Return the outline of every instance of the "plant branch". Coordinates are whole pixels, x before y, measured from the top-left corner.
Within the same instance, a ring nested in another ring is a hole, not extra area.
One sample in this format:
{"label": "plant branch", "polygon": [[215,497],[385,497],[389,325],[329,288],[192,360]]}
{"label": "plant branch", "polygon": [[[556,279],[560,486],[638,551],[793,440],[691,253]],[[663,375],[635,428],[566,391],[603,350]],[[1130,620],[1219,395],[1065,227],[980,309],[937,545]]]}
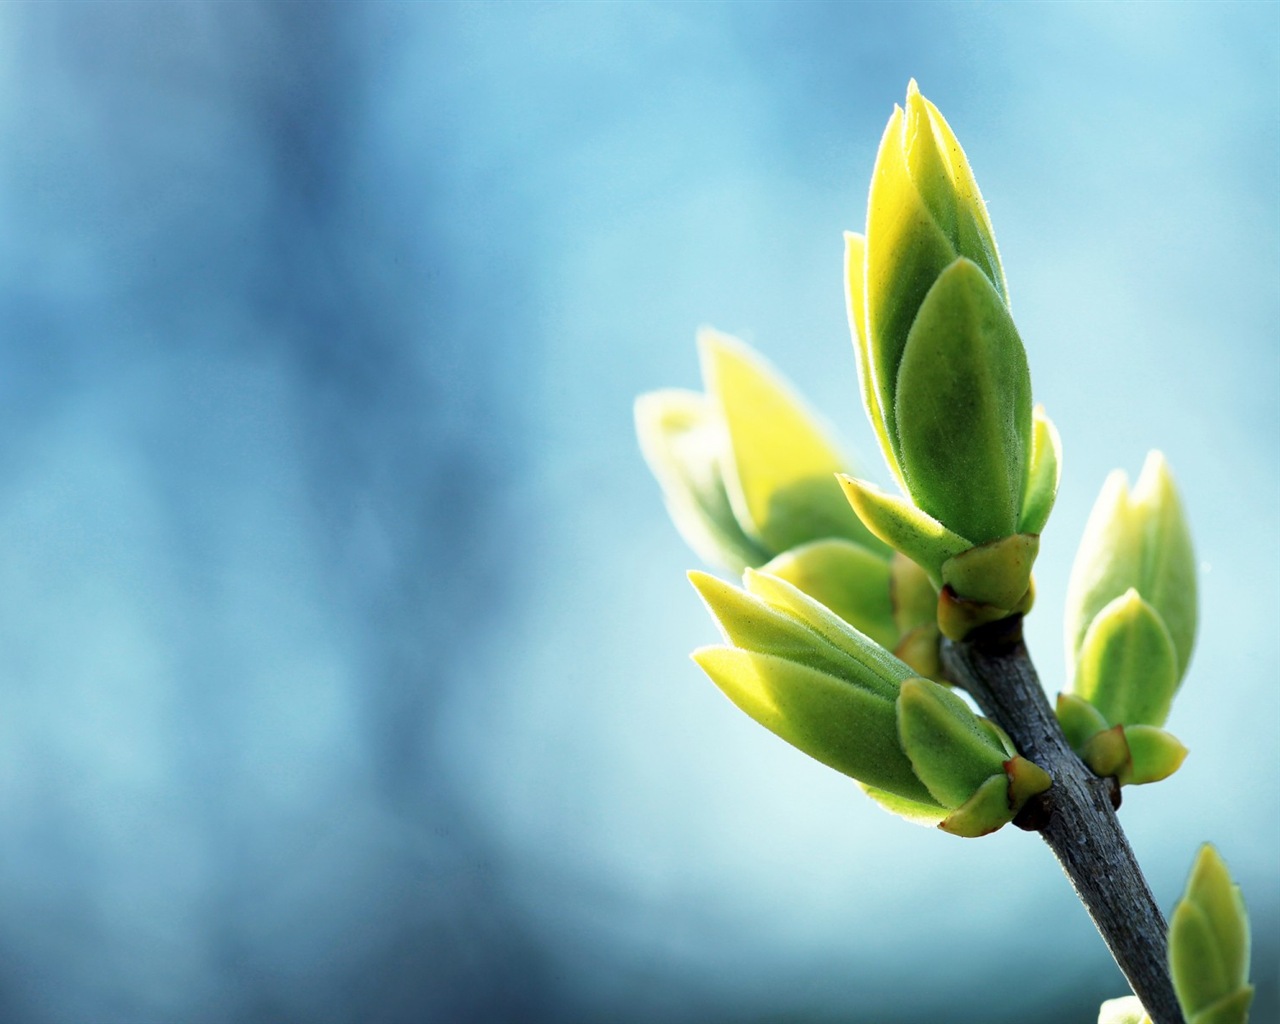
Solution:
{"label": "plant branch", "polygon": [[947,675],[970,693],[985,714],[1007,731],[1021,754],[1045,769],[1053,777],[1053,787],[1028,803],[1014,823],[1040,833],[1055,855],[1133,990],[1155,1024],[1185,1024],[1168,973],[1167,926],[1115,814],[1120,792],[1114,780],[1098,778],[1082,763],[1069,746],[1048,703],[1022,637],[1021,615],[979,628],[961,643],[944,641],[942,655]]}

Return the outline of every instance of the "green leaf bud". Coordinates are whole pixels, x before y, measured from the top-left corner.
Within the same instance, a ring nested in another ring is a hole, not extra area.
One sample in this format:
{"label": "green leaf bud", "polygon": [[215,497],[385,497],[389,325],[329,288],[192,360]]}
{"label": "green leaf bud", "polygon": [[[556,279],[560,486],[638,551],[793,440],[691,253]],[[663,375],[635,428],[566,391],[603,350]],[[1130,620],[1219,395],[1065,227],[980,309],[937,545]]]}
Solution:
{"label": "green leaf bud", "polygon": [[1107,480],[1089,518],[1073,567],[1068,588],[1065,630],[1068,668],[1074,670],[1090,626],[1106,606],[1132,589],[1154,610],[1165,626],[1176,654],[1176,684],[1184,676],[1194,643],[1197,613],[1195,560],[1188,528],[1171,474],[1161,453],[1151,451],[1131,494],[1124,472],[1114,471]]}
{"label": "green leaf bud", "polygon": [[1178,681],[1177,655],[1169,632],[1155,609],[1142,598],[1136,589],[1131,588],[1101,609],[1086,632],[1080,651],[1073,692],[1093,705],[1111,723],[1161,726],[1167,717]]}
{"label": "green leaf bud", "polygon": [[1172,734],[1153,726],[1145,725],[1124,726],[1125,737],[1130,751],[1130,775],[1119,780],[1124,784],[1139,785],[1161,781],[1176,772],[1187,756],[1187,748]]}
{"label": "green leaf bud", "polygon": [[1128,775],[1131,767],[1130,753],[1123,726],[1118,725],[1096,733],[1086,741],[1080,753],[1082,759],[1097,776],[1104,777],[1116,776],[1117,780]]}
{"label": "green leaf bud", "polygon": [[996,831],[1011,820],[1013,815],[1009,808],[1008,781],[1003,775],[992,775],[981,784],[972,796],[939,823],[938,827],[943,831],[965,838],[977,838]]}
{"label": "green leaf bud", "polygon": [[1087,701],[1070,693],[1059,693],[1055,710],[1059,723],[1070,746],[1078,753],[1082,750],[1086,742],[1096,733],[1109,728],[1109,723],[1095,707]]}
{"label": "green leaf bud", "polygon": [[1059,448],[1055,431],[1043,414],[1033,421],[1027,358],[1009,313],[1009,294],[986,207],[962,147],[939,110],[910,82],[905,110],[896,107],[884,132],[872,176],[865,236],[845,235],[845,295],[864,405],[893,474],[920,510],[955,534],[981,544],[1020,532],[1040,532],[1056,493]]}
{"label": "green leaf bud", "polygon": [[763,726],[816,760],[857,780],[920,804],[932,803],[931,796],[916,777],[896,738],[894,703],[878,693],[836,675],[779,656],[728,647],[709,647],[696,650],[692,657],[734,704]]}
{"label": "green leaf bud", "polygon": [[[1018,535],[1039,535],[1056,496],[1060,459],[1060,440],[1043,410],[1033,410],[1026,354],[1010,315],[1007,289],[987,211],[964,153],[943,116],[910,83],[905,110],[896,108],[883,136],[872,178],[865,235],[845,234],[846,300],[864,405],[892,472],[910,499],[893,499],[865,483],[845,480],[846,494],[869,531],[920,565],[939,591],[943,586],[941,564],[971,548]],[[969,604],[942,628],[947,635],[1017,612],[1028,584],[1015,588],[1011,578],[987,579],[998,567],[994,560],[976,564],[963,583],[979,586],[972,593],[953,583],[956,598],[991,607],[978,612]]]}
{"label": "green leaf bud", "polygon": [[1174,989],[1189,1024],[1245,1024],[1254,989],[1248,982],[1250,941],[1248,917],[1238,886],[1234,885],[1223,861],[1209,843],[1200,849],[1182,899],[1176,906],[1170,920],[1169,960]]}
{"label": "green leaf bud", "polygon": [[778,556],[760,568],[762,573],[785,580],[812,597],[880,645],[891,648],[898,642],[900,633],[895,621],[890,565],[883,557],[847,540],[827,539],[799,546]]}

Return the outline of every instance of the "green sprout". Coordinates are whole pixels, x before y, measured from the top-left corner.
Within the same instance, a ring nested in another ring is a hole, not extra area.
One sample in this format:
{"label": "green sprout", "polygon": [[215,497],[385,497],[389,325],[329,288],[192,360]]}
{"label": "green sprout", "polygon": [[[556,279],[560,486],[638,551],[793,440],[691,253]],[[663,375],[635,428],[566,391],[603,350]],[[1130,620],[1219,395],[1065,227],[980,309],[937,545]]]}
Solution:
{"label": "green sprout", "polygon": [[971,839],[1011,823],[1040,834],[1062,864],[1135,994],[1103,1004],[1099,1024],[1244,1024],[1250,1003],[1248,922],[1241,896],[1212,847],[1204,847],[1169,927],[1149,891],[1115,814],[1123,785],[1155,783],[1177,771],[1188,751],[1164,726],[1190,662],[1197,622],[1196,566],[1186,519],[1164,456],[1152,452],[1132,490],[1120,471],[1109,478],[1089,520],[1068,585],[1065,629],[1070,687],[1051,711],[1022,639],[1021,622],[1034,603],[1032,569],[1056,498],[1062,456],[1057,430],[1033,400],[1027,356],[1011,313],[1008,286],[987,209],[965,154],[946,120],[913,83],[886,126],[872,174],[865,234],[845,234],[846,299],[863,405],[899,493],[888,493],[858,476],[819,421],[765,360],[738,340],[706,329],[698,337],[705,391],[664,390],[639,397],[635,412],[640,445],[679,533],[705,561],[742,579],[741,587],[700,571],[689,574],[724,640],[692,657],[732,703],[793,747],[857,781],[870,798],[897,817]]}

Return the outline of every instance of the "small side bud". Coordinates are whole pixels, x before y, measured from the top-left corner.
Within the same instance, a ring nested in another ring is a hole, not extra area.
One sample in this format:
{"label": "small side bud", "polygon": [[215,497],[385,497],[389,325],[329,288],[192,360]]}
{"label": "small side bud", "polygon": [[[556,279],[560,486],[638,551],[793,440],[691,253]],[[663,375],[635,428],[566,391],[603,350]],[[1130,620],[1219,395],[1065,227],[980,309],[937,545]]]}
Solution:
{"label": "small side bud", "polygon": [[1185,516],[1167,462],[1159,452],[1151,452],[1131,494],[1125,474],[1117,470],[1108,477],[1091,513],[1074,562],[1068,588],[1065,630],[1069,672],[1074,671],[1088,630],[1105,607],[1132,588],[1152,608],[1167,630],[1176,655],[1176,682],[1184,676],[1194,643],[1197,615],[1196,574],[1194,555]]}
{"label": "small side bud", "polygon": [[1177,657],[1171,637],[1158,613],[1141,597],[1136,589],[1131,588],[1098,611],[1083,640],[1073,690],[1077,695],[1093,704],[1110,723],[1161,726],[1168,716],[1178,679]]}
{"label": "small side bud", "polygon": [[1109,723],[1094,706],[1087,701],[1070,693],[1062,693],[1058,696],[1055,710],[1059,723],[1070,746],[1079,754],[1085,744],[1095,733],[1107,729]]}
{"label": "small side bud", "polygon": [[1052,784],[1052,779],[1047,772],[1038,765],[1019,755],[1016,755],[1005,762],[1004,767],[1008,782],[1008,795],[1010,810],[1015,816],[1030,798],[1048,790]]}
{"label": "small side bud", "polygon": [[1095,733],[1084,745],[1080,753],[1082,758],[1092,771],[1100,777],[1115,777],[1121,780],[1128,774],[1131,766],[1131,757],[1123,726],[1118,726]]}
{"label": "small side bud", "polygon": [[1198,855],[1183,896],[1171,915],[1169,937],[1169,962],[1175,993],[1189,1024],[1245,1024],[1254,991],[1248,980],[1250,953],[1249,921],[1239,888],[1234,884],[1220,856],[1210,844],[1204,844]]}
{"label": "small side bud", "polygon": [[1179,769],[1188,754],[1187,748],[1172,734],[1152,726],[1135,725],[1124,727],[1126,741],[1130,750],[1131,764],[1129,777],[1121,779],[1123,784],[1139,785],[1157,782],[1169,777]]}
{"label": "small side bud", "polygon": [[939,823],[938,828],[947,833],[964,838],[977,838],[996,832],[1013,818],[1009,809],[1007,778],[995,774],[982,783],[972,796]]}

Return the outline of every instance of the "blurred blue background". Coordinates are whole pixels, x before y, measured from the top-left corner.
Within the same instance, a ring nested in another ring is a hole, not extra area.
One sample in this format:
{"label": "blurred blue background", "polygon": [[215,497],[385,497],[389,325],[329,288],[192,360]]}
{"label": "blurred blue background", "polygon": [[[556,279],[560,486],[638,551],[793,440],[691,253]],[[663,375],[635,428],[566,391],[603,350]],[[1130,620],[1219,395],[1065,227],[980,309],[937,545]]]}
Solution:
{"label": "blurred blue background", "polygon": [[1124,820],[1156,893],[1170,907],[1201,840],[1218,843],[1254,916],[1258,1022],[1280,1019],[1280,648],[1277,641],[1280,481],[1280,6],[1256,5],[298,4],[248,2],[0,6],[0,418],[0,1019],[9,1022],[565,1021],[1086,1022],[1125,986],[1045,847],[1017,829],[969,842],[901,823],[731,709],[685,655],[716,634],[681,573],[691,565],[633,444],[630,402],[642,389],[697,385],[693,329],[707,322],[751,340],[836,423],[871,474],[885,477],[859,406],[841,293],[841,229],[861,227],[875,146],[911,75],[958,130],[989,202],[1037,389],[1066,443],[1060,504],[1045,538],[1030,638],[1048,688],[1062,688],[1061,599],[1074,547],[1103,476],[1161,446],[1181,480],[1202,561],[1202,638],[1170,726],[1192,750],[1183,771],[1162,786],[1126,792]]}

